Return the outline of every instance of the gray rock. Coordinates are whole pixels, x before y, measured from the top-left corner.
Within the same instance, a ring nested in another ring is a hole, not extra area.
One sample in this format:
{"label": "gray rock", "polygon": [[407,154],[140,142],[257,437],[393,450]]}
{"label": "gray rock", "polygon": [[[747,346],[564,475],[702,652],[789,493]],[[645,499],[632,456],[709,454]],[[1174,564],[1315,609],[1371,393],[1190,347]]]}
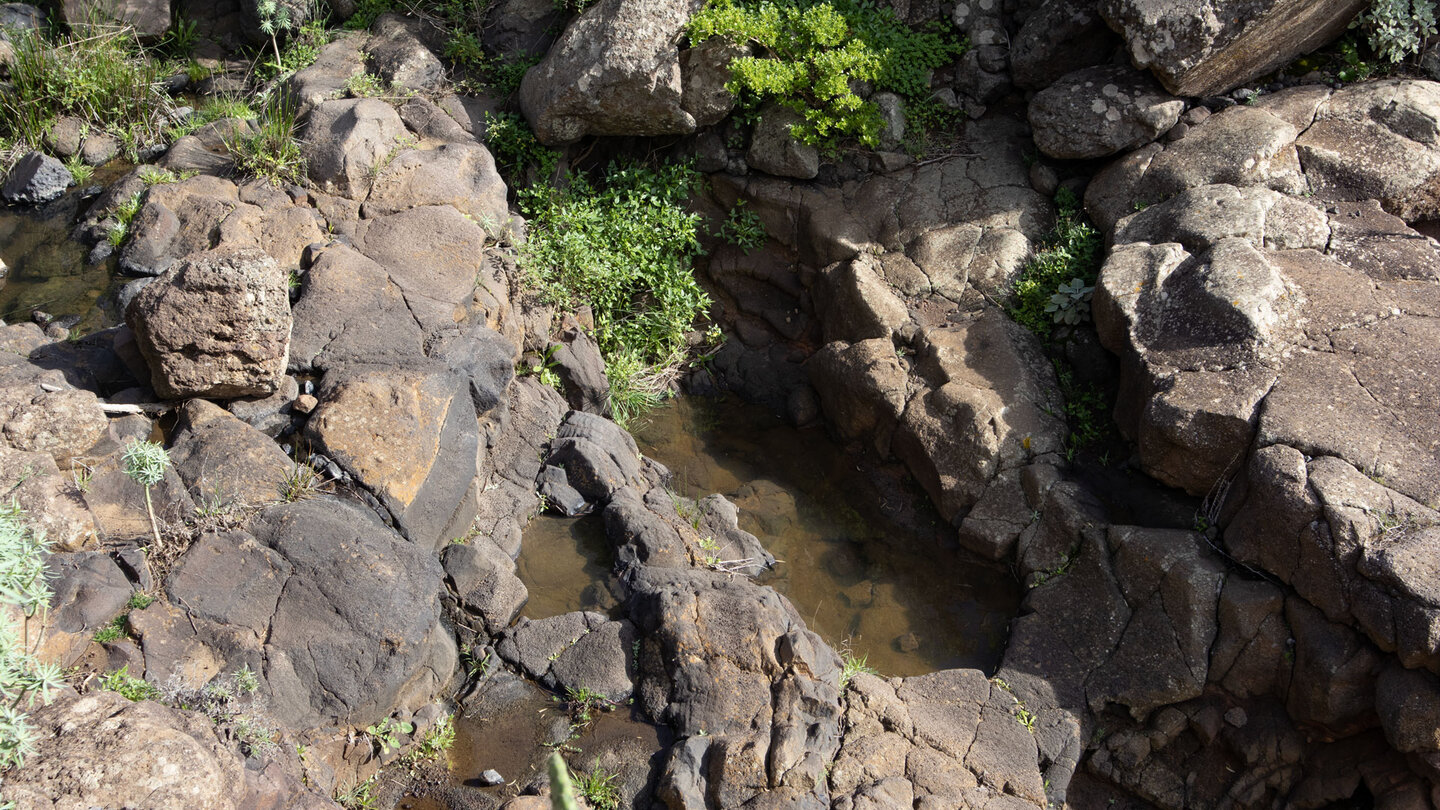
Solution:
{"label": "gray rock", "polygon": [[801,118],[791,110],[772,103],[762,108],[759,119],[752,134],[749,148],[746,154],[746,163],[755,169],[775,176],[811,179],[818,175],[820,163],[818,148],[804,143],[791,134],[791,126],[801,122]]}
{"label": "gray rock", "polygon": [[564,20],[565,12],[549,0],[502,0],[487,8],[486,24],[481,29],[482,42],[488,50],[511,60],[529,57],[542,57],[557,38],[557,29]]}
{"label": "gray rock", "polygon": [[694,118],[697,127],[708,127],[722,122],[734,107],[735,99],[726,86],[731,76],[729,67],[732,60],[745,54],[743,50],[730,44],[724,38],[716,37],[686,50],[680,54],[683,94],[681,107]]}
{"label": "gray rock", "polygon": [[[93,634],[121,612],[133,593],[132,585],[118,565],[106,554],[99,552],[78,552],[66,554],[54,554],[46,561],[45,572],[51,588],[48,636],[44,649],[60,666],[70,666],[81,653]],[[68,647],[68,653],[60,655],[55,654]],[[55,638],[66,635],[75,637],[71,639]]]}
{"label": "gray rock", "polygon": [[589,512],[589,505],[581,494],[568,484],[568,480],[564,469],[556,466],[546,466],[542,472],[538,491],[546,503],[566,517],[576,517]]}
{"label": "gray rock", "polygon": [[1334,39],[1364,5],[1363,0],[1328,0],[1319,3],[1308,0],[1207,0],[1200,9],[1176,6],[1157,0],[1099,0],[1100,14],[1126,41],[1132,62],[1139,68],[1149,68],[1173,95],[1190,97],[1216,95],[1272,71],[1299,56]]}
{"label": "gray rock", "polygon": [[166,399],[193,396],[229,397],[271,393],[277,389],[286,369],[291,323],[286,276],[268,256],[252,249],[225,253],[201,254],[176,266],[162,278],[144,288],[135,297],[125,315],[151,373],[151,381],[157,393]]}
{"label": "gray rock", "polygon": [[561,425],[551,445],[548,463],[565,469],[569,484],[589,500],[601,504],[608,502],[620,488],[643,480],[639,451],[632,437],[612,421],[599,416],[573,410]]}
{"label": "gray rock", "polygon": [[53,123],[45,135],[44,142],[47,151],[61,158],[68,158],[78,153],[84,138],[84,134],[88,128],[86,122],[79,118],[72,116],[62,116]]}
{"label": "gray rock", "polygon": [[1067,73],[1107,62],[1121,41],[1108,28],[1098,12],[1096,0],[1047,0],[1036,11],[1027,17],[1011,44],[1010,54],[1011,70],[1015,84],[1021,88],[1038,90],[1048,86]]}
{"label": "gray rock", "polygon": [[169,30],[172,17],[170,0],[116,0],[104,2],[97,0],[63,0],[58,4],[61,15],[66,22],[72,25],[101,21],[124,24],[134,28],[137,35],[148,40],[156,39]]}
{"label": "gray rock", "polygon": [[488,634],[497,635],[507,628],[528,599],[528,590],[514,573],[515,562],[490,541],[478,540],[470,544],[453,544],[446,547],[441,556],[448,584],[456,595],[462,609],[477,616]]}
{"label": "gray rock", "polygon": [[239,419],[269,437],[276,438],[290,431],[296,415],[293,409],[293,403],[300,394],[300,386],[295,377],[286,375],[276,392],[268,396],[235,399],[226,404],[226,408]]}
{"label": "gray rock", "polygon": [[[242,26],[239,33],[254,45],[268,44],[268,36],[263,31],[260,10],[261,0],[237,0],[242,22]],[[291,26],[297,29],[319,16],[323,17],[324,9],[306,0],[276,0],[277,9],[275,17],[287,20]]]}
{"label": "gray rock", "polygon": [[1440,750],[1440,686],[1440,679],[1427,672],[1406,669],[1392,664],[1381,673],[1376,684],[1376,708],[1388,741],[1398,750],[1404,752],[1431,753]]}
{"label": "gray rock", "polygon": [[271,438],[218,406],[204,400],[192,399],[181,408],[179,420],[172,434],[170,452],[172,463],[190,488],[195,499],[212,510],[269,504],[282,500],[282,488],[287,479],[294,474],[295,465]]}
{"label": "gray rock", "polygon": [[340,38],[323,47],[314,63],[295,73],[287,79],[284,86],[286,95],[295,101],[298,111],[303,114],[336,97],[344,94],[347,84],[352,77],[366,72],[365,55],[362,48],[366,38],[359,36],[350,36]]}
{"label": "gray rock", "polygon": [[4,186],[0,188],[0,199],[9,204],[39,204],[49,202],[61,196],[74,181],[69,172],[61,162],[38,151],[29,152],[17,162],[7,176]]}
{"label": "gray rock", "polygon": [[479,779],[482,785],[487,786],[496,786],[505,784],[505,780],[499,772],[492,769],[487,769],[480,774]]}
{"label": "gray rock", "polygon": [[363,199],[370,190],[375,171],[381,162],[400,148],[400,140],[406,133],[403,123],[393,107],[378,98],[325,100],[311,112],[302,144],[308,175],[322,191],[353,199]]}
{"label": "gray rock", "polygon": [[367,62],[370,72],[380,77],[386,84],[416,91],[429,91],[437,88],[445,79],[445,68],[436,55],[427,48],[417,35],[415,22],[391,13],[380,16],[372,26],[373,35],[367,46]]}
{"label": "gray rock", "polygon": [[404,151],[387,163],[375,178],[362,207],[363,215],[368,218],[383,216],[421,206],[448,204],[480,223],[490,235],[497,237],[504,231],[509,218],[506,185],[499,175],[489,151],[479,144],[449,143],[434,149]]}
{"label": "gray rock", "polygon": [[557,342],[552,344],[548,357],[564,389],[567,401],[572,409],[605,416],[610,413],[609,400],[610,384],[605,375],[605,362],[594,339],[576,324],[562,331]]}
{"label": "gray rock", "polygon": [[527,72],[520,89],[520,106],[542,144],[572,143],[587,134],[652,136],[693,132],[696,126],[693,116],[681,108],[682,86],[679,55],[676,44],[691,14],[701,6],[696,0],[664,0],[658,3],[639,0],[601,0],[572,21],[541,63]]}
{"label": "gray rock", "polygon": [[113,136],[106,133],[98,133],[90,136],[85,139],[80,151],[81,158],[85,164],[92,166],[101,166],[118,156],[120,151],[120,142]]}
{"label": "gray rock", "polygon": [[1133,148],[1155,139],[1175,125],[1184,109],[1184,102],[1165,94],[1149,77],[1125,67],[1103,66],[1082,69],[1061,77],[1031,100],[1028,113],[1037,146],[1048,156],[1066,159],[1078,159],[1103,157]]}

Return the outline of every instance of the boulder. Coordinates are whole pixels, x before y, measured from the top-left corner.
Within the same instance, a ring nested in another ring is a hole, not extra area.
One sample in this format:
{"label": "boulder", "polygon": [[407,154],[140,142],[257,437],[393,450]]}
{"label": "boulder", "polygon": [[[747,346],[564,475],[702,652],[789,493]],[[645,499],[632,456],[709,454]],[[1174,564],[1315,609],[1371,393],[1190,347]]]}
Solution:
{"label": "boulder", "polygon": [[157,39],[169,30],[172,17],[171,0],[75,0],[63,0],[59,4],[61,15],[69,25],[82,25],[94,22],[112,22],[132,27],[137,35],[148,40]]}
{"label": "boulder", "polygon": [[610,384],[605,375],[605,362],[598,345],[592,337],[576,324],[561,333],[557,342],[551,344],[548,361],[559,378],[568,403],[572,409],[605,416],[610,412],[609,400]]}
{"label": "boulder", "polygon": [[586,135],[652,136],[693,132],[696,126],[694,117],[682,108],[682,81],[677,43],[691,14],[701,8],[698,0],[601,0],[572,21],[541,62],[526,74],[520,89],[520,106],[540,142],[550,145],[571,143]]}
{"label": "boulder", "polygon": [[755,126],[745,160],[750,167],[775,176],[802,179],[812,179],[818,175],[820,163],[819,152],[817,148],[801,141],[791,133],[791,127],[802,122],[800,116],[790,109],[771,103],[762,108],[759,120]]}
{"label": "boulder", "polygon": [[1120,43],[1098,12],[1096,0],[1045,0],[1025,21],[1011,43],[1010,60],[1013,79],[1018,87],[1037,90],[1047,87],[1067,73],[1107,62]]}
{"label": "boulder", "polygon": [[132,586],[122,570],[108,555],[101,552],[80,552],[65,554],[53,554],[46,560],[45,573],[52,592],[44,639],[38,650],[40,657],[63,668],[73,665],[96,632],[106,625],[124,609],[133,592]]}
{"label": "boulder", "polygon": [[514,573],[515,562],[494,543],[483,538],[469,544],[452,544],[446,547],[441,555],[447,582],[462,609],[478,618],[485,632],[491,635],[497,635],[507,628],[528,599],[527,588]]}
{"label": "boulder", "polygon": [[1207,0],[1198,8],[1182,7],[1159,0],[1100,0],[1097,7],[1107,23],[1125,39],[1132,63],[1142,69],[1150,69],[1171,94],[1188,97],[1217,95],[1272,71],[1337,37],[1365,5],[1364,0],[1259,0]]}
{"label": "boulder", "polygon": [[373,35],[366,47],[368,69],[389,86],[421,92],[437,89],[445,80],[446,70],[439,58],[422,42],[417,33],[420,23],[394,14],[385,14],[380,16],[372,26]]}
{"label": "boulder", "polygon": [[151,382],[158,395],[167,398],[206,396],[220,398],[273,393],[277,389],[287,365],[291,324],[286,276],[267,255],[254,250],[198,254],[178,265],[138,293],[126,312],[127,322],[134,331],[137,345],[151,371]]}
{"label": "boulder", "polygon": [[1034,96],[1029,105],[1028,116],[1038,148],[1051,157],[1066,159],[1083,159],[1103,157],[1134,148],[1154,140],[1175,125],[1184,109],[1184,102],[1165,93],[1149,77],[1123,66],[1088,67],[1065,75]]}
{"label": "boulder", "polygon": [[282,806],[316,810],[339,807],[288,776],[271,779],[273,768],[250,770],[238,748],[202,713],[173,709],[152,701],[133,703],[114,692],[98,691],[82,696],[72,693],[35,712],[30,719],[37,741],[24,766],[8,776],[0,797],[21,807],[108,806],[141,807],[170,810],[201,807],[225,810],[262,806]]}
{"label": "boulder", "polygon": [[306,161],[307,174],[323,192],[359,200],[366,196],[381,164],[401,148],[400,140],[407,134],[404,125],[395,109],[384,101],[373,98],[326,100],[314,108],[309,117],[301,151]]}
{"label": "boulder", "polygon": [[296,72],[287,79],[284,86],[286,95],[295,101],[298,114],[304,114],[344,93],[351,78],[366,71],[365,54],[362,48],[366,38],[360,36],[343,36],[324,46],[312,64]]}
{"label": "boulder", "polygon": [[15,384],[0,388],[0,417],[5,420],[0,432],[0,441],[17,451],[49,454],[54,464],[69,470],[75,459],[87,455],[103,440],[109,436],[109,421],[101,409],[99,400],[92,392],[54,384],[47,381]]}
{"label": "boulder", "polygon": [[727,87],[731,77],[730,62],[746,53],[723,38],[716,37],[684,51],[680,54],[682,81],[682,109],[694,118],[697,127],[708,127],[720,123],[729,115],[735,104],[734,96]]}
{"label": "boulder", "polygon": [[17,161],[7,176],[4,185],[0,189],[0,200],[8,204],[30,205],[46,203],[59,198],[74,181],[69,172],[60,161],[37,151],[32,151]]}
{"label": "boulder", "polygon": [[506,185],[497,172],[493,158],[485,147],[472,143],[452,143],[426,150],[409,150],[401,153],[380,170],[362,207],[363,215],[368,218],[379,217],[422,206],[449,205],[478,222],[490,235],[499,236],[509,221]]}
{"label": "boulder", "polygon": [[62,473],[49,453],[26,452],[0,446],[0,486],[6,487],[13,502],[24,510],[37,530],[43,530],[56,549],[62,551],[77,551],[93,541],[96,535],[95,521],[88,509],[74,473]]}
{"label": "boulder", "polygon": [[523,669],[528,676],[562,693],[577,692],[584,689],[615,703],[623,702],[631,696],[634,688],[632,681],[637,665],[631,650],[637,639],[634,628],[629,621],[609,621],[601,614],[590,612],[576,612],[537,621],[523,619],[501,637],[495,648],[501,657]]}
{"label": "boulder", "polygon": [[337,462],[380,500],[404,536],[425,549],[437,549],[450,539],[464,535],[477,510],[479,466],[482,460],[476,410],[469,390],[469,381],[439,361],[415,358],[406,366],[349,366],[327,372],[317,392],[320,402],[304,429],[315,448]]}
{"label": "boulder", "polygon": [[605,504],[623,487],[644,482],[640,454],[633,438],[622,428],[603,416],[573,410],[564,420],[551,443],[548,463],[565,469],[569,483],[589,501]]}
{"label": "boulder", "polygon": [[271,438],[218,406],[204,400],[193,399],[180,409],[180,418],[172,432],[169,450],[173,464],[190,489],[194,498],[211,510],[242,506],[258,506],[282,500],[282,485],[295,471],[295,465]]}

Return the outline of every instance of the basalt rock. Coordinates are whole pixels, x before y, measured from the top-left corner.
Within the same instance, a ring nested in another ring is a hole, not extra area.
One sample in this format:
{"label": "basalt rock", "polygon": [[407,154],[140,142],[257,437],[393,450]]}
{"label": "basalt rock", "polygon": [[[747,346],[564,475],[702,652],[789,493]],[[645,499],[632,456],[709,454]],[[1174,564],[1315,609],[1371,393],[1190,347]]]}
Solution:
{"label": "basalt rock", "polygon": [[1051,157],[1066,159],[1082,159],[1108,156],[1152,141],[1175,125],[1184,109],[1184,102],[1165,93],[1149,78],[1126,67],[1104,66],[1082,69],[1062,76],[1032,99],[1028,109],[1029,120],[1035,131],[1035,141],[1040,150]]}
{"label": "basalt rock", "polygon": [[137,294],[125,315],[151,373],[151,382],[158,395],[167,398],[198,396],[225,397],[268,394],[276,390],[287,366],[291,325],[286,274],[267,255],[254,250],[240,250],[231,252],[198,254],[183,262]]}
{"label": "basalt rock", "polygon": [[28,153],[18,161],[10,171],[0,192],[0,199],[9,204],[39,204],[49,202],[61,196],[74,181],[69,172],[60,161],[36,151]]}

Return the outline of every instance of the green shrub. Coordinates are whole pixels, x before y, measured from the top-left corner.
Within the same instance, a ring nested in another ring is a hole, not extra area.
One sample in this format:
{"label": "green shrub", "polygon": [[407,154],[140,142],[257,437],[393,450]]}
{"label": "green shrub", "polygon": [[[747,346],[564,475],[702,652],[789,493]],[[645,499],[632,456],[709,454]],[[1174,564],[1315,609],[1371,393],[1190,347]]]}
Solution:
{"label": "green shrub", "polygon": [[352,30],[361,30],[369,28],[380,15],[394,10],[394,0],[360,0],[354,13],[345,22],[343,27]]}
{"label": "green shrub", "polygon": [[540,144],[523,117],[515,113],[491,113],[484,113],[485,131],[484,140],[494,156],[499,168],[509,175],[512,187],[523,185],[522,178],[527,170],[533,167],[542,182],[547,182],[554,175],[560,156],[558,152]]}
{"label": "green shrub", "polygon": [[0,678],[0,771],[20,765],[33,748],[33,733],[22,710],[47,699],[50,693],[62,685],[64,677],[57,666],[39,661],[27,644],[31,618],[48,607],[51,593],[45,578],[44,559],[49,549],[43,533],[33,530],[20,507],[11,504],[0,508]]}
{"label": "green shrub", "polygon": [[589,304],[595,317],[595,337],[611,375],[612,405],[618,422],[628,416],[632,406],[655,400],[642,381],[662,378],[685,357],[685,335],[711,302],[692,274],[691,263],[700,250],[696,232],[700,217],[687,209],[687,201],[699,177],[689,166],[669,166],[657,169],[612,166],[600,184],[574,174],[567,188],[535,187],[519,194],[532,228],[521,252],[521,264],[547,301],[567,310]]}
{"label": "green shrub", "polygon": [[[314,20],[296,28],[287,18],[272,20],[272,31],[267,31],[271,38],[273,56],[261,65],[256,72],[262,79],[271,80],[295,73],[313,64],[318,58],[321,51],[331,40],[330,32],[325,28],[322,21]],[[279,48],[278,37],[282,31],[289,31],[290,35],[284,49]]]}
{"label": "green shrub", "polygon": [[75,116],[86,122],[92,132],[109,132],[122,140],[131,152],[137,143],[159,142],[169,119],[173,103],[163,88],[168,69],[160,62],[147,59],[131,28],[115,29],[76,25],[69,34],[53,36],[30,32],[12,35],[13,60],[10,65],[11,86],[0,97],[0,136],[36,146],[58,116]]}
{"label": "green shrub", "polygon": [[754,211],[746,207],[745,200],[739,200],[731,209],[724,224],[717,235],[727,243],[741,248],[747,253],[764,245],[767,233],[760,216]]}
{"label": "green shrub", "polygon": [[160,701],[162,695],[159,688],[141,678],[129,675],[127,664],[119,670],[109,673],[101,678],[100,684],[103,689],[115,692],[129,700],[137,702],[148,700]]}
{"label": "green shrub", "polygon": [[917,102],[929,96],[929,72],[954,60],[966,47],[946,24],[936,23],[917,30],[904,25],[891,11],[862,0],[713,0],[689,21],[687,32],[693,44],[720,36],[739,46],[758,45],[765,53],[764,57],[744,56],[732,60],[729,87],[743,107],[753,110],[762,101],[773,99],[797,113],[803,120],[791,132],[809,144],[833,147],[843,138],[853,138],[870,148],[877,145],[884,124],[877,106],[858,97],[852,88],[855,81],[869,82],[878,90],[890,90]]}
{"label": "green shrub", "polygon": [[[1098,274],[1102,249],[1101,235],[1085,218],[1078,199],[1067,189],[1062,189],[1055,197],[1058,213],[1056,226],[1024,269],[1014,286],[1014,301],[1008,312],[1011,317],[1043,340],[1049,339],[1056,323],[1077,323],[1082,319],[1075,299],[1089,293],[1077,292],[1094,285]],[[1054,307],[1057,295],[1070,301]],[[1088,319],[1088,298],[1085,298],[1083,317]]]}
{"label": "green shrub", "polygon": [[1398,63],[1408,56],[1419,52],[1427,38],[1437,33],[1435,0],[1373,0],[1369,9],[1358,17],[1352,24],[1364,30],[1371,46],[1377,55],[1391,63]]}

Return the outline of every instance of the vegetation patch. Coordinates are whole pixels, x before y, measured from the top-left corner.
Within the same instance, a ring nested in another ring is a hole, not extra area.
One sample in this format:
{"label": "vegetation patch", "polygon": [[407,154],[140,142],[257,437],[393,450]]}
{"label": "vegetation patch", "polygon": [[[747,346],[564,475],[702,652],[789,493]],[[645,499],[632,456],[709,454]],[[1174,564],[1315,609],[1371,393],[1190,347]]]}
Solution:
{"label": "vegetation patch", "polygon": [[286,183],[301,183],[305,175],[305,163],[298,138],[298,124],[294,110],[278,94],[269,98],[253,123],[253,132],[238,132],[228,145],[238,175],[262,178],[275,185]]}
{"label": "vegetation patch", "polygon": [[1090,294],[1098,276],[1103,245],[1101,234],[1084,216],[1078,199],[1069,189],[1061,189],[1055,199],[1058,211],[1056,226],[1023,270],[1014,287],[1014,300],[1008,311],[1011,318],[1047,342],[1058,325],[1074,325],[1090,319]]}
{"label": "vegetation patch", "polygon": [[45,578],[44,560],[48,552],[48,544],[43,534],[32,529],[23,510],[13,504],[0,507],[0,603],[0,665],[0,771],[21,765],[34,746],[33,732],[25,716],[25,711],[48,700],[49,694],[63,684],[63,675],[58,666],[40,661],[27,643],[34,629],[31,622],[48,607],[52,595]]}
{"label": "vegetation patch", "polygon": [[711,302],[692,274],[691,264],[700,251],[697,233],[700,215],[687,210],[687,202],[699,176],[687,165],[656,168],[612,165],[600,181],[573,174],[564,188],[537,186],[519,193],[532,228],[521,251],[522,266],[547,302],[568,310],[587,304],[594,314],[596,340],[606,361],[613,417],[620,423],[658,402],[687,350],[686,335]]}
{"label": "vegetation patch", "polygon": [[860,0],[713,0],[689,22],[687,32],[693,44],[719,36],[740,47],[759,46],[764,56],[740,56],[731,62],[732,79],[727,85],[745,113],[752,114],[763,101],[773,100],[795,112],[803,120],[792,128],[792,134],[809,144],[831,148],[850,137],[871,148],[878,145],[884,122],[877,106],[854,93],[855,82],[866,82],[878,90],[889,90],[919,104],[929,97],[929,72],[955,60],[967,47],[951,26],[936,22],[915,30],[901,22],[891,10]]}

